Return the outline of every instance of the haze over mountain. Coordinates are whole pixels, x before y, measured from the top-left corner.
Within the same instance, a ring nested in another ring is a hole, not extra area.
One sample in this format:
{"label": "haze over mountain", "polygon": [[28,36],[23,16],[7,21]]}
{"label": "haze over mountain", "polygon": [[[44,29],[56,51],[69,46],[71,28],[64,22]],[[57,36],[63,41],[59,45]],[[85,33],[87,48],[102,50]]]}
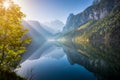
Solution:
{"label": "haze over mountain", "polygon": [[[36,50],[46,41],[48,40],[46,39],[53,38],[55,34],[56,34],[57,35],[63,34],[64,35],[62,36],[67,38],[66,39],[72,40],[72,38],[77,37],[81,38],[79,37],[82,37],[78,35],[86,36],[85,37],[88,35],[87,33],[91,34],[90,39],[94,39],[95,41],[95,38],[99,40],[103,39],[105,37],[99,36],[101,35],[106,36],[107,32],[106,33],[106,34],[101,33],[103,32],[98,32],[101,30],[98,30],[97,34],[92,34],[92,32],[93,31],[89,30],[90,25],[94,24],[97,20],[98,22],[98,23],[102,23],[100,22],[99,21],[100,19],[105,17],[106,15],[110,14],[113,9],[113,8],[114,7],[118,4],[119,0],[113,0],[109,1],[101,0],[94,0],[92,5],[86,9],[82,12],[76,15],[72,14],[70,14],[68,18],[65,27],[63,22],[59,20],[55,20],[50,22],[44,23],[46,24],[41,24],[40,22],[36,21],[23,21],[23,26],[24,24],[25,28],[28,28],[29,29],[29,33],[27,35],[31,36],[32,40],[31,44],[27,47],[28,49],[27,54],[25,54],[25,58],[24,59],[30,58],[29,57],[33,54],[35,54]],[[69,31],[69,32],[64,34],[63,33],[67,31]],[[107,27],[103,28],[104,32],[106,31],[104,29]],[[116,37],[115,38],[119,39],[118,37],[119,35]],[[64,28],[63,32],[62,34],[62,29]],[[93,30],[95,26],[96,27],[95,25],[93,28]],[[60,34],[57,34],[55,33],[59,33]],[[97,37],[95,36],[98,35]],[[113,6],[113,7],[110,7],[112,6]],[[97,25],[99,24],[97,24],[95,24]],[[98,27],[100,26],[96,26]],[[82,39],[84,39],[83,37]],[[107,23],[107,20],[106,21]],[[88,31],[90,32],[87,32]],[[76,41],[76,38],[75,39]]]}
{"label": "haze over mountain", "polygon": [[[41,23],[37,21],[27,21],[35,30],[46,38],[46,39],[52,36],[52,34],[50,30],[48,31],[45,27],[47,26],[41,25]],[[48,29],[49,29],[49,28],[48,27]]]}
{"label": "haze over mountain", "polygon": [[[34,80],[80,80],[80,79],[85,80],[97,80],[95,79],[101,80],[109,80],[113,79],[110,77],[116,78],[120,72],[120,66],[119,62],[120,58],[119,52],[120,54],[120,45],[119,47],[120,39],[120,0],[90,0],[93,1],[91,5],[89,4],[88,8],[87,8],[82,11],[78,10],[76,11],[80,13],[75,14],[74,12],[69,14],[66,22],[58,18],[60,20],[56,20],[49,22],[42,24],[40,22],[36,21],[23,21],[23,25],[30,30],[29,31],[27,35],[27,36],[31,36],[32,40],[31,44],[26,47],[28,48],[26,52],[26,53],[22,55],[23,59],[22,59],[21,63],[25,61],[26,62],[22,65],[26,67],[27,60],[30,65],[27,65],[29,67],[33,66],[34,67],[32,68],[37,70],[33,73],[36,73],[38,77]],[[69,5],[72,5],[72,2],[78,4],[75,2],[83,1],[85,0],[59,0],[59,1],[63,1],[62,3],[66,2],[67,1],[72,1]],[[56,14],[57,16],[61,16],[50,9],[51,16]],[[94,79],[90,78],[85,73],[89,74],[92,73],[92,77],[96,78]],[[45,77],[45,79],[40,79],[42,78],[38,75],[45,75],[42,77]],[[82,74],[85,78],[83,79],[78,74]],[[50,1],[50,0],[38,0],[41,1]],[[51,2],[54,3],[53,1],[57,1],[58,0],[51,0]],[[36,69],[34,65],[32,64],[38,65]],[[50,75],[51,75],[53,79],[49,79]],[[60,67],[55,69],[54,65],[55,66]],[[84,72],[84,69],[87,69],[87,72]],[[56,79],[55,76],[56,73],[58,77]],[[57,71],[56,70],[60,70],[61,71],[53,72],[53,71]],[[45,73],[47,70],[46,75],[42,73],[44,72]],[[60,9],[56,7],[54,7],[58,10]],[[82,3],[87,3],[88,0],[87,1]],[[77,8],[81,8],[78,5]],[[79,69],[81,65],[82,69]],[[74,68],[73,69],[74,66],[78,66]],[[52,72],[55,74],[50,74]],[[61,78],[65,78],[66,79],[61,79]],[[50,63],[50,59],[52,59],[51,61]],[[85,79],[87,77],[88,79]],[[68,7],[71,8],[70,6]],[[38,10],[41,11],[43,10]],[[42,62],[43,64],[40,63]],[[62,71],[63,68],[63,73]],[[76,71],[78,72],[73,72]],[[45,9],[48,12],[47,10]]]}
{"label": "haze over mountain", "polygon": [[54,34],[62,31],[64,26],[64,23],[62,21],[58,20],[54,20],[54,21],[44,23],[44,24],[53,30],[55,31],[53,32]]}
{"label": "haze over mountain", "polygon": [[46,42],[48,38],[52,37],[52,33],[51,33],[43,27],[46,27],[42,25],[37,21],[27,21],[23,20],[22,25],[30,31],[27,33],[27,36],[30,36],[32,39],[32,43],[31,41],[30,45],[27,46],[28,50],[27,50],[26,54],[23,55],[23,58],[21,62],[25,61],[27,59],[33,54],[38,50],[36,49],[40,49],[38,48],[42,46],[43,43],[44,45],[45,40]]}

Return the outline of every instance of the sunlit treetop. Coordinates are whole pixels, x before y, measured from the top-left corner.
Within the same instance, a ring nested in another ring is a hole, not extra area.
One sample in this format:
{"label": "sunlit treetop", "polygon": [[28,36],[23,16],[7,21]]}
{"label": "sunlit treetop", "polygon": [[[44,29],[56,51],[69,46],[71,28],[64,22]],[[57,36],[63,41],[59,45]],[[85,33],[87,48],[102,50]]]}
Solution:
{"label": "sunlit treetop", "polygon": [[0,0],[0,8],[5,9],[9,9],[13,7],[14,5],[14,7],[17,6],[18,7],[20,5],[16,4],[15,4],[14,0]]}
{"label": "sunlit treetop", "polygon": [[3,8],[8,9],[10,6],[11,5],[9,1],[5,1],[4,3],[3,1]]}
{"label": "sunlit treetop", "polygon": [[[14,3],[13,0],[0,0],[0,17],[1,21],[3,18],[3,20],[14,21],[14,23],[17,22],[21,21],[21,19],[25,17],[24,13],[22,12],[20,6]],[[17,18],[16,19],[16,17],[17,17]]]}
{"label": "sunlit treetop", "polygon": [[11,0],[1,0],[0,3],[0,7],[7,9],[12,5],[13,1]]}

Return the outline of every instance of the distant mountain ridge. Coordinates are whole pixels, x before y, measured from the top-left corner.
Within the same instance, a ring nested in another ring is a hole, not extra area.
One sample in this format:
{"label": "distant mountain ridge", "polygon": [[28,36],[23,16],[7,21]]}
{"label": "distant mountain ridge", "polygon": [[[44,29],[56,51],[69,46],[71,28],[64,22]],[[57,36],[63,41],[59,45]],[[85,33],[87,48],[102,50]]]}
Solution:
{"label": "distant mountain ridge", "polygon": [[120,0],[94,0],[92,5],[83,11],[83,12],[76,15],[75,15],[71,13],[67,19],[66,25],[64,27],[64,31],[71,30],[77,27],[78,27],[83,24],[90,20],[98,20],[105,17],[105,16],[109,14],[112,10],[120,1]]}

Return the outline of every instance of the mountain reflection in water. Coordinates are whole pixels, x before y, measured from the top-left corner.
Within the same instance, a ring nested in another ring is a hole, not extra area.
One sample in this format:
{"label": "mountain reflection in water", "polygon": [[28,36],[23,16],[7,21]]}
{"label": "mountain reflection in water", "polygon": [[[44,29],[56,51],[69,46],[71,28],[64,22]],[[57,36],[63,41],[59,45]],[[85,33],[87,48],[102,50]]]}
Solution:
{"label": "mountain reflection in water", "polygon": [[108,44],[109,43],[91,42],[87,42],[77,43],[73,42],[69,43],[65,42],[66,43],[54,42],[46,42],[37,50],[25,61],[21,63],[21,68],[17,69],[18,71],[17,73],[22,76],[27,76],[28,78],[32,77],[33,80],[97,80],[112,80],[119,77],[120,72],[120,47],[119,43],[112,43],[112,42]]}

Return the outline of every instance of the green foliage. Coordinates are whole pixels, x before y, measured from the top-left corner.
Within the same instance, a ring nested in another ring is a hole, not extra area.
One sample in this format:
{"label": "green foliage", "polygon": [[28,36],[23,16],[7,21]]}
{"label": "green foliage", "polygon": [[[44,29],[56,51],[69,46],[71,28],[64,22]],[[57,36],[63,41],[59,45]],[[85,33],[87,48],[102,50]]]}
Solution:
{"label": "green foliage", "polygon": [[[120,29],[119,25],[120,26],[119,20],[120,22],[120,12],[113,12],[109,14],[109,15],[102,19],[98,21],[96,21],[98,22],[93,25],[91,26],[93,27],[86,32],[86,35],[88,35],[87,33],[89,33],[89,39],[90,37],[92,40],[99,39],[105,39],[109,40],[113,37],[112,36],[110,36],[114,34],[112,33],[114,29],[118,28],[116,29],[119,29],[114,32],[118,32]],[[95,30],[95,32],[90,32],[94,30]],[[115,34],[113,35],[117,35],[119,34]]]}
{"label": "green foliage", "polygon": [[[80,38],[80,40],[86,38],[93,41],[94,40],[100,41],[103,40],[101,41],[106,40],[104,41],[113,40],[119,40],[119,35],[120,37],[119,33],[120,29],[120,6],[118,5],[114,8],[113,9],[111,13],[105,17],[95,22],[90,25],[89,24],[87,28],[86,26],[86,29],[79,31],[75,31],[76,35],[75,36]],[[81,25],[80,27],[82,27]]]}
{"label": "green foliage", "polygon": [[31,42],[29,41],[31,41],[29,37],[25,37],[25,35],[28,31],[29,30],[25,29],[24,28],[21,24],[23,16],[24,17],[26,16],[20,11],[20,7],[12,2],[11,0],[9,1],[10,5],[8,9],[4,8],[3,5],[3,4],[5,0],[1,0],[0,3],[0,67],[5,70],[11,70],[11,68],[13,68],[17,67],[18,62],[21,60],[21,54],[25,52],[26,51],[26,47],[25,46]]}
{"label": "green foliage", "polygon": [[[115,41],[120,39],[120,33],[119,35],[120,31],[120,4],[119,2],[118,5],[117,4],[114,8],[110,8],[113,10],[109,13],[111,14],[109,14],[103,18],[96,21],[91,20],[80,26],[76,28],[63,33],[61,37],[64,37],[69,40],[73,39],[74,40],[79,43],[79,42],[84,41],[104,41],[106,42],[111,41]],[[106,2],[106,4],[108,4],[108,0],[106,1],[107,0],[102,0]],[[114,3],[118,4],[116,3],[120,1],[118,0],[117,0],[113,3],[116,4]],[[94,5],[97,7],[98,5],[102,5],[101,2],[100,4]],[[110,3],[114,2],[112,1],[114,0],[110,0]]]}

